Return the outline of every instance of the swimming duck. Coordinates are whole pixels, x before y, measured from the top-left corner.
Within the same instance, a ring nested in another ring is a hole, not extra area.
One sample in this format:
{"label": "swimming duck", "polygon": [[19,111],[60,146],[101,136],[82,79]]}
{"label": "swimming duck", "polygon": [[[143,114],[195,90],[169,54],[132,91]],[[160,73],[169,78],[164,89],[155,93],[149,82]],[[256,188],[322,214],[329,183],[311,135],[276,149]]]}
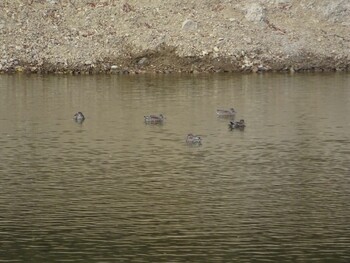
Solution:
{"label": "swimming duck", "polygon": [[237,112],[233,109],[235,108],[231,108],[228,110],[218,109],[216,110],[216,114],[220,117],[234,117],[236,113]]}
{"label": "swimming duck", "polygon": [[230,129],[234,129],[236,128],[240,129],[244,129],[246,125],[245,126],[245,122],[244,119],[240,119],[242,120],[236,122],[234,121],[230,121],[229,126]]}
{"label": "swimming duck", "polygon": [[84,121],[85,119],[85,117],[82,112],[77,112],[73,117],[74,120],[80,122]]}
{"label": "swimming duck", "polygon": [[186,143],[191,144],[201,144],[201,142],[202,140],[200,136],[191,134],[188,134],[186,139]]}
{"label": "swimming duck", "polygon": [[164,121],[165,117],[161,114],[159,116],[155,115],[152,115],[144,116],[144,119],[146,123],[162,123]]}

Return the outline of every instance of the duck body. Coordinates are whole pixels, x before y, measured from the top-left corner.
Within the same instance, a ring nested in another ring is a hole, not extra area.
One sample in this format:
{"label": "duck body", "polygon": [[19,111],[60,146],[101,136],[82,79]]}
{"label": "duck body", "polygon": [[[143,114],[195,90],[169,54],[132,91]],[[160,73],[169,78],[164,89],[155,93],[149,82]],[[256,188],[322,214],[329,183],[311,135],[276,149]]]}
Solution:
{"label": "duck body", "polygon": [[217,109],[216,112],[217,116],[220,117],[234,117],[236,113],[237,112],[233,109],[235,108],[231,108],[227,110],[221,109]]}
{"label": "duck body", "polygon": [[147,123],[163,123],[163,122],[165,118],[161,113],[158,117],[158,115],[150,115],[144,116],[144,121]]}
{"label": "duck body", "polygon": [[84,121],[85,119],[85,117],[82,112],[77,112],[73,117],[74,120],[80,122]]}
{"label": "duck body", "polygon": [[191,144],[201,144],[201,142],[202,140],[200,136],[191,134],[188,134],[186,138],[186,143]]}
{"label": "duck body", "polygon": [[240,121],[230,121],[229,126],[230,129],[244,129],[246,125],[245,126],[245,122],[242,118]]}

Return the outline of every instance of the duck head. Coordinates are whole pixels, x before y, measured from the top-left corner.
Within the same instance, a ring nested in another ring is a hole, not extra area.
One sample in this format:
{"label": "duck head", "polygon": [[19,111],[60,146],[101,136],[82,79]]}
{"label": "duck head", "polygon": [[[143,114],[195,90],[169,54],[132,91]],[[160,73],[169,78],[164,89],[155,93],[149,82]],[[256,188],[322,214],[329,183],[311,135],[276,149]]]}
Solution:
{"label": "duck head", "polygon": [[73,118],[73,119],[77,121],[81,121],[85,120],[85,117],[82,112],[77,112],[77,114],[76,112]]}

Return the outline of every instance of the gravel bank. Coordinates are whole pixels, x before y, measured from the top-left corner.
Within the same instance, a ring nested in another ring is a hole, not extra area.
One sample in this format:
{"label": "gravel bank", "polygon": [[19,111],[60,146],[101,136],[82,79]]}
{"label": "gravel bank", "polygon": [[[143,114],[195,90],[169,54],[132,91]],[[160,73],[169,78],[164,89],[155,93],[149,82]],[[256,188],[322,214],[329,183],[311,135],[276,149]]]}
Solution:
{"label": "gravel bank", "polygon": [[350,71],[350,1],[346,0],[230,0],[198,0],[192,1],[176,0],[122,0],[88,0],[1,0],[0,5],[0,72],[67,73],[116,73],[169,72],[272,71],[329,71],[333,70]]}

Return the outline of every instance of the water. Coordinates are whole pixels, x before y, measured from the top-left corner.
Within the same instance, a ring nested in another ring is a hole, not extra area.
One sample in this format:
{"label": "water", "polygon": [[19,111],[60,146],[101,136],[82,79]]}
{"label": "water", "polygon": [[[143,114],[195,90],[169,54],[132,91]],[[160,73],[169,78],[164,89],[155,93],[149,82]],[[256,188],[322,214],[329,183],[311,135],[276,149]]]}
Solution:
{"label": "water", "polygon": [[[0,262],[346,262],[350,261],[350,74],[330,74],[168,75],[116,76],[46,76],[0,75]],[[248,127],[243,131],[227,129],[228,120],[216,118],[215,109],[233,107],[238,111],[237,119],[244,118]],[[145,125],[143,115],[163,113],[166,117],[164,125]],[[185,138],[189,132],[203,136],[203,145],[196,148],[185,144]],[[76,111],[82,111],[87,118],[82,125],[71,120]]]}

